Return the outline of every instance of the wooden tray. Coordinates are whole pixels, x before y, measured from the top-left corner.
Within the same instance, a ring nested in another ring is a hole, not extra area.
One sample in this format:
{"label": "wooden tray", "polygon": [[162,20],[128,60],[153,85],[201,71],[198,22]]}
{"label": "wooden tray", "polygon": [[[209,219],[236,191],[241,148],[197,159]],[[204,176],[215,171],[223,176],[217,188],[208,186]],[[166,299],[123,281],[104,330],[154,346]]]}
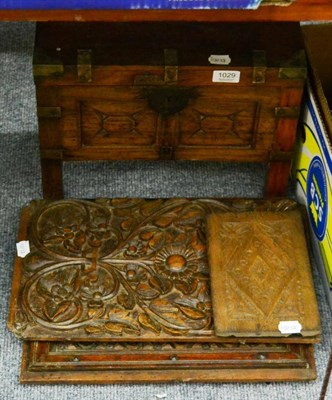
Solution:
{"label": "wooden tray", "polygon": [[21,379],[22,383],[99,383],[174,382],[247,382],[270,381],[298,381],[316,379],[316,372],[312,345],[262,344],[232,344],[158,343],[130,343],[126,342],[90,343],[25,342],[24,346]]}

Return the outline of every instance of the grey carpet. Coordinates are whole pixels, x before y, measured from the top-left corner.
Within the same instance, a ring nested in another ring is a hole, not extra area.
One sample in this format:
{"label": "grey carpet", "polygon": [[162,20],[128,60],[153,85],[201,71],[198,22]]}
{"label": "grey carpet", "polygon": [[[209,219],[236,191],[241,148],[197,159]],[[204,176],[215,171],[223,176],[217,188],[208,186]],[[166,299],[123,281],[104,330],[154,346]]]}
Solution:
{"label": "grey carpet", "polygon": [[[318,399],[332,341],[332,320],[319,277],[314,265],[314,277],[321,316],[323,333],[321,344],[315,346],[318,375],[316,382],[304,383],[237,384],[215,384],[111,385],[19,385],[21,343],[6,329],[6,323],[19,214],[21,207],[32,199],[41,197],[40,175],[36,116],[31,64],[31,58],[35,26],[31,23],[0,23],[0,221],[0,274],[1,286],[0,319],[1,325],[0,336],[1,356],[0,387],[0,399],[33,400],[113,399],[130,400],[155,400],[162,397],[167,400],[256,399],[284,400],[295,399]],[[259,166],[251,167],[247,165],[233,166],[210,163],[195,164],[190,162],[176,163],[169,162],[159,163],[144,162],[100,163],[65,164],[65,193],[67,197],[91,198],[100,196],[113,197],[168,197],[177,196],[260,197],[262,192],[263,169]],[[332,399],[332,389],[330,384],[327,398]]]}

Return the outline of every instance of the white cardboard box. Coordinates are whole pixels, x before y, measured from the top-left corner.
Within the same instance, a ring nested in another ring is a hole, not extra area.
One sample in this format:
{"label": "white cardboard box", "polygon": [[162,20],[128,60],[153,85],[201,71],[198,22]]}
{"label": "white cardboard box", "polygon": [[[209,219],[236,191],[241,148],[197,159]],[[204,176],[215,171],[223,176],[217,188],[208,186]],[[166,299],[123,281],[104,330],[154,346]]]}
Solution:
{"label": "white cardboard box", "polygon": [[332,23],[323,25],[314,25],[302,26],[304,35],[310,67],[309,81],[305,95],[302,119],[302,136],[299,140],[298,155],[293,170],[296,177],[296,195],[299,202],[306,205],[307,209],[314,255],[318,263],[329,303],[332,310],[332,182],[332,149],[331,145],[332,129],[332,121],[329,102],[329,98],[332,93]]}

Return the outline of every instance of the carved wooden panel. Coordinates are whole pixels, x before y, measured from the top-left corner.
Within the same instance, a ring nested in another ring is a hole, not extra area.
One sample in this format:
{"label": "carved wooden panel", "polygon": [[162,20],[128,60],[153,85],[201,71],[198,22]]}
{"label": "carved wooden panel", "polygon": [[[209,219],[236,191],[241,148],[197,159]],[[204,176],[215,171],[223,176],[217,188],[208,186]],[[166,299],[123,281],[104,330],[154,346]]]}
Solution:
{"label": "carved wooden panel", "polygon": [[142,342],[138,343],[126,342],[77,343],[53,342],[26,342],[24,346],[21,376],[21,382],[28,383],[50,383],[54,382],[71,383],[162,382],[176,381],[193,382],[267,381],[296,380],[308,380],[317,378],[312,345],[225,343],[190,343],[170,342],[160,343]]}
{"label": "carved wooden panel", "polygon": [[19,338],[47,340],[63,339],[78,340],[124,340],[131,338],[138,340],[166,340],[182,338],[188,340],[210,340],[214,337],[209,284],[209,273],[204,225],[207,213],[240,211],[258,209],[284,211],[297,207],[293,201],[235,201],[172,199],[145,200],[141,199],[101,199],[96,201],[64,200],[55,202],[41,201],[32,202],[22,213],[19,240],[30,240],[30,253],[24,258],[16,257],[9,321],[9,326]]}
{"label": "carved wooden panel", "polygon": [[108,93],[108,98],[99,100],[95,99],[84,100],[80,102],[80,126],[82,138],[82,144],[88,146],[94,146],[99,145],[108,146],[125,145],[130,146],[151,145],[156,142],[158,129],[158,114],[149,108],[145,99],[140,99],[138,90],[128,88],[124,89],[114,88],[109,88]]}
{"label": "carved wooden panel", "polygon": [[312,278],[301,213],[297,211],[285,213],[265,212],[243,213],[226,213],[209,216],[208,223],[209,259],[211,270],[211,278],[215,333],[220,336],[283,336],[297,333],[304,336],[318,335],[320,328],[319,316]]}
{"label": "carved wooden panel", "polygon": [[217,96],[205,104],[198,101],[193,102],[190,107],[180,113],[179,122],[180,144],[185,145],[208,146],[235,146],[252,148],[254,144],[256,126],[255,125],[256,118],[260,118],[257,114],[257,102],[251,102],[246,103],[241,101],[229,102],[222,98],[222,93],[220,100]]}
{"label": "carved wooden panel", "polygon": [[277,123],[275,111],[280,104],[281,90],[277,87],[247,87],[243,86],[233,87],[216,86],[214,87],[205,86],[197,89],[196,94],[189,102],[186,108],[173,117],[178,122],[173,124],[174,128],[173,136],[176,138],[173,156],[177,159],[193,159],[250,161],[265,162],[269,157],[275,145],[275,134]]}

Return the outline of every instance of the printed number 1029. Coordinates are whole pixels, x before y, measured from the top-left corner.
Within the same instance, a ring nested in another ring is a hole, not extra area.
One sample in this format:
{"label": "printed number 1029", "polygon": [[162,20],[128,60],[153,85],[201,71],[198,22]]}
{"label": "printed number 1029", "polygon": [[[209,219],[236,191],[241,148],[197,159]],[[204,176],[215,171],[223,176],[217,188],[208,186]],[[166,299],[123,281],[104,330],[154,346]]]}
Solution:
{"label": "printed number 1029", "polygon": [[213,73],[212,81],[215,82],[238,83],[239,83],[240,79],[240,71],[220,70],[214,70]]}

